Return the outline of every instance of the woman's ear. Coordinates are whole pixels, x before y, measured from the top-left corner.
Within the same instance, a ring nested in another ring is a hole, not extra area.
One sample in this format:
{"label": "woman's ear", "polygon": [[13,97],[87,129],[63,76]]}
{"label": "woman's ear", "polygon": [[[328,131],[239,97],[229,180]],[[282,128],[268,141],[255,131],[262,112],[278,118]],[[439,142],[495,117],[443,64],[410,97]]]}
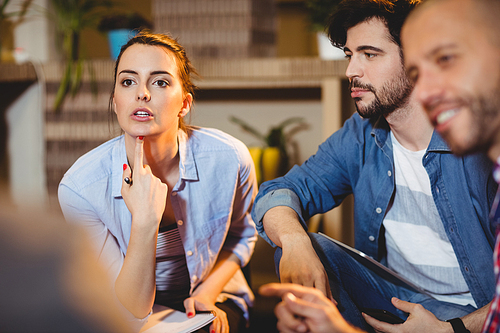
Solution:
{"label": "woman's ear", "polygon": [[115,114],[117,114],[116,105],[115,99],[113,95],[112,104],[113,102],[113,110]]}
{"label": "woman's ear", "polygon": [[183,101],[183,103],[181,111],[180,111],[178,116],[181,118],[185,117],[190,111],[193,101],[193,97],[191,93],[187,93]]}

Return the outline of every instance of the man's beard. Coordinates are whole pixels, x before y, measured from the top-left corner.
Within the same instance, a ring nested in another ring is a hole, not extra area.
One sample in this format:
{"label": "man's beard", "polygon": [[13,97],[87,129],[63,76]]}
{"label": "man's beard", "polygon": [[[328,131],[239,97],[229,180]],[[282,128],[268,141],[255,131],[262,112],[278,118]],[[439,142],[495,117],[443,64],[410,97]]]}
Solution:
{"label": "man's beard", "polygon": [[402,107],[407,104],[410,95],[412,91],[413,87],[403,71],[396,78],[386,83],[378,91],[370,84],[363,84],[358,78],[354,78],[350,83],[350,88],[359,88],[371,91],[374,95],[374,100],[368,105],[364,106],[360,106],[357,102],[361,101],[361,98],[354,98],[356,108],[358,113],[364,118],[370,118],[378,116],[385,116]]}
{"label": "man's beard", "polygon": [[468,103],[472,117],[472,120],[470,126],[470,133],[466,139],[465,146],[461,147],[450,144],[453,153],[462,156],[468,154],[479,152],[483,152],[486,153],[494,142],[500,122],[500,97],[494,92],[498,92],[500,88],[500,83],[486,96],[468,97]]}

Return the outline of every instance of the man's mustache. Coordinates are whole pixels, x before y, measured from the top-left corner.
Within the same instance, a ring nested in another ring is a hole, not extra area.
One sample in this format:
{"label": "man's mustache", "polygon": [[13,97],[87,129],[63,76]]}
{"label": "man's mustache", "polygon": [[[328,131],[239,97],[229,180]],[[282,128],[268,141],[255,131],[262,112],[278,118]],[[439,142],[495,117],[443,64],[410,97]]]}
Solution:
{"label": "man's mustache", "polygon": [[352,88],[359,88],[365,90],[367,90],[375,93],[375,91],[374,87],[370,84],[366,84],[359,81],[359,79],[353,79],[351,82],[350,80],[349,89],[352,90]]}

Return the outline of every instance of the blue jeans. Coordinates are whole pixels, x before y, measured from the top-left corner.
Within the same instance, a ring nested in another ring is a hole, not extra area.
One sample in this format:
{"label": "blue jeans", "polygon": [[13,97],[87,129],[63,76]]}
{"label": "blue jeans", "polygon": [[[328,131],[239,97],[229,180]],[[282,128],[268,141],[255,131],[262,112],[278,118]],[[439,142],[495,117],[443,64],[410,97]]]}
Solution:
{"label": "blue jeans", "polygon": [[[394,297],[410,302],[420,304],[435,315],[439,320],[444,320],[463,316],[476,310],[476,308],[470,305],[465,306],[439,301],[428,295],[422,294],[410,289],[398,286],[383,279],[359,263],[335,244],[319,234],[309,233],[313,245],[328,274],[332,295],[338,303],[338,309],[345,319],[353,325],[366,330],[371,330],[361,315],[361,309],[366,308],[384,309],[406,320],[407,314],[395,308],[390,301]],[[281,248],[278,248],[275,254],[275,263],[279,277],[279,262],[281,258]]]}

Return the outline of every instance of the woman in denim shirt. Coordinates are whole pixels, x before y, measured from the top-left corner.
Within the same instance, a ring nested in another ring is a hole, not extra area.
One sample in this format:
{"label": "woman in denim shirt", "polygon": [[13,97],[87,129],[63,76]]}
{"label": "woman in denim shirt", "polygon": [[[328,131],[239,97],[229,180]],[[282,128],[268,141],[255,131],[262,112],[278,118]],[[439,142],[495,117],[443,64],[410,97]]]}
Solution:
{"label": "woman in denim shirt", "polygon": [[250,216],[250,211],[257,189],[253,164],[247,148],[238,140],[217,130],[187,127],[182,120],[192,106],[195,87],[190,78],[194,70],[183,49],[176,41],[166,35],[141,33],[129,41],[122,49],[115,66],[115,81],[110,101],[124,134],[107,142],[81,157],[66,173],[59,187],[59,201],[66,218],[84,226],[92,236],[99,260],[111,275],[116,296],[122,306],[127,310],[131,321],[139,327],[146,321],[154,303],[186,311],[189,317],[202,310],[213,310],[218,315],[210,327],[210,332],[235,332],[245,324],[253,296],[239,267],[248,264],[256,239],[255,225]]}

